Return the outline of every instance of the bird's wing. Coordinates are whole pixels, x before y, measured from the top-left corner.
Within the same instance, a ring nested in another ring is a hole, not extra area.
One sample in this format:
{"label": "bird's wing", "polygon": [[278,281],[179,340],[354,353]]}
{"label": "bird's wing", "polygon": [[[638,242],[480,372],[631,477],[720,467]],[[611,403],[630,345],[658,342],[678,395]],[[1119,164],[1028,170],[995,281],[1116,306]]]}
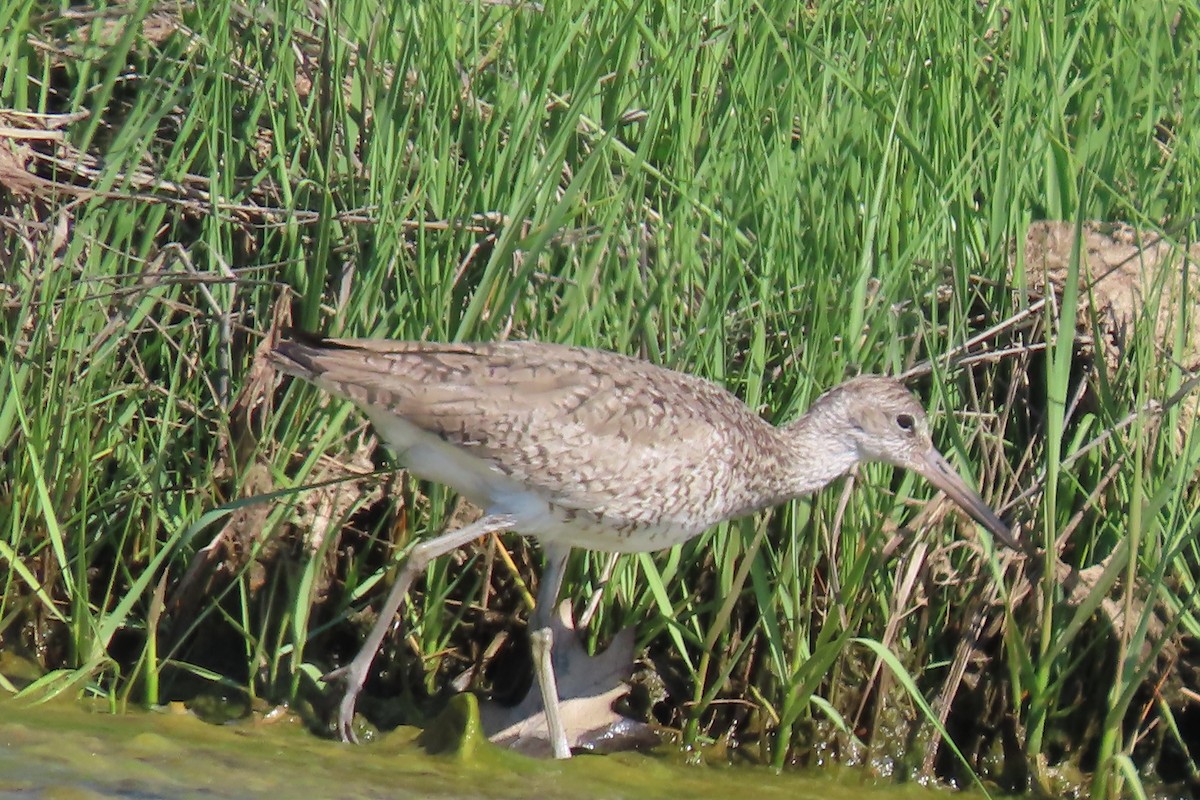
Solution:
{"label": "bird's wing", "polygon": [[366,409],[383,409],[484,461],[522,486],[540,488],[562,506],[594,511],[645,492],[647,481],[667,481],[686,469],[691,480],[712,480],[706,473],[713,451],[729,446],[724,418],[754,417],[735,397],[709,381],[608,352],[528,342],[467,345],[359,340],[325,340],[320,343],[283,343],[275,359],[283,370],[302,376]]}

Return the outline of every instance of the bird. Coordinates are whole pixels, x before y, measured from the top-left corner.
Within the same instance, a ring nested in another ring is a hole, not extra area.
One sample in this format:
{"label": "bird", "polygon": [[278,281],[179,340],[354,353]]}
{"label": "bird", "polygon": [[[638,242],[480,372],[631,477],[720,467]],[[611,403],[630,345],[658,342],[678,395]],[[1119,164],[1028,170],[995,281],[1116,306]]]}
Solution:
{"label": "bird", "polygon": [[491,533],[515,531],[538,540],[546,563],[529,629],[535,674],[555,758],[572,755],[561,719],[553,661],[554,612],[570,548],[629,553],[662,550],[685,541],[718,524],[815,492],[864,462],[881,462],[912,470],[940,489],[1004,546],[1021,549],[1012,531],[946,460],[933,443],[923,405],[898,379],[878,375],[860,375],[826,391],[794,422],[775,427],[720,385],[700,377],[606,350],[532,341],[463,343],[327,338],[294,330],[281,335],[268,356],[273,367],[356,404],[401,463],[415,476],[450,487],[484,511],[476,523],[418,542],[411,549],[373,627],[352,662],[324,676],[328,684],[341,689],[335,729],[343,741],[356,741],[351,725],[356,703],[374,658],[413,581],[433,559]]}

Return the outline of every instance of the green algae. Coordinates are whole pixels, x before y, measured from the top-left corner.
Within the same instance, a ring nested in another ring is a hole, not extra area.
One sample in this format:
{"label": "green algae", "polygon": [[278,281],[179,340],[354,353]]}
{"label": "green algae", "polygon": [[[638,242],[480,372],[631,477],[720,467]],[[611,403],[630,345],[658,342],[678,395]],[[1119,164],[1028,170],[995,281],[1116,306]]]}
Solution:
{"label": "green algae", "polygon": [[776,773],[760,767],[691,766],[669,753],[580,756],[564,763],[530,758],[494,747],[480,734],[475,698],[462,695],[425,731],[404,727],[380,736],[372,745],[354,746],[316,737],[292,714],[216,726],[177,710],[116,715],[91,711],[77,703],[57,702],[35,705],[9,700],[0,706],[0,798],[247,798],[486,798],[637,798],[641,800],[743,796],[750,789],[762,800],[820,798],[832,800],[932,797],[943,793],[917,786],[876,785],[865,773]]}

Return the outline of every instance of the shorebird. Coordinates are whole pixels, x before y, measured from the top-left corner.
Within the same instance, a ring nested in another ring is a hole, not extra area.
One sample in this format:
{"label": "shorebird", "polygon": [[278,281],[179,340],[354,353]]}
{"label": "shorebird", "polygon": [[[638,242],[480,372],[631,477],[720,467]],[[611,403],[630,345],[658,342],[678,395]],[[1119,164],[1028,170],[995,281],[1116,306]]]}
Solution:
{"label": "shorebird", "polygon": [[325,677],[343,689],[336,726],[342,740],[355,741],[351,726],[355,705],[373,660],[413,580],[435,558],[489,533],[513,530],[538,538],[547,558],[530,627],[535,670],[554,756],[570,757],[570,747],[558,711],[558,693],[553,666],[553,615],[570,547],[622,552],[656,551],[686,541],[718,523],[816,491],[863,462],[885,462],[920,473],[1008,547],[1019,547],[1011,531],[933,446],[923,406],[899,381],[883,376],[858,376],[826,392],[797,420],[780,428],[768,423],[721,386],[707,380],[607,351],[527,341],[457,344],[359,339],[325,339],[298,334],[276,345],[270,359],[276,368],[353,402],[371,420],[379,436],[414,475],[449,486],[482,509],[485,516],[469,525],[413,546],[373,628],[353,661]]}

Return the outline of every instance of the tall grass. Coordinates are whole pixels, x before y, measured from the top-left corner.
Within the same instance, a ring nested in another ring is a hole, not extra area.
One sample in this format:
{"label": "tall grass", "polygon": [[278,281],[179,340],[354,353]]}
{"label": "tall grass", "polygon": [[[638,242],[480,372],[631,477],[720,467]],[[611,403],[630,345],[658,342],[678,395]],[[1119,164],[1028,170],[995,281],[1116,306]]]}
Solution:
{"label": "tall grass", "polygon": [[[944,449],[1016,520],[1046,555],[1017,567],[981,546],[955,547],[950,517],[912,513],[929,491],[914,479],[865,469],[847,503],[836,489],[769,517],[723,525],[670,552],[619,560],[588,634],[594,644],[633,624],[672,694],[655,712],[693,745],[737,731],[771,763],[810,762],[815,746],[857,760],[872,747],[903,774],[979,775],[1055,793],[1067,763],[1087,769],[1095,796],[1117,796],[1143,781],[1196,782],[1196,743],[1173,663],[1195,635],[1196,443],[1192,394],[1158,411],[1188,380],[1189,285],[1174,342],[1157,341],[1153,318],[1138,319],[1119,370],[1091,360],[1074,320],[1089,298],[1075,288],[1027,318],[1036,264],[1007,265],[1030,220],[1122,220],[1184,244],[1195,240],[1200,163],[1197,10],[1189,3],[924,4],[558,3],[389,2],[159,4],[144,0],[91,9],[10,4],[0,11],[0,174],[5,208],[0,380],[0,637],[46,668],[36,689],[75,689],[153,704],[214,684],[273,701],[311,698],[319,675],[356,647],[362,609],[377,601],[407,543],[448,523],[452,496],[381,472],[357,414],[300,386],[278,391],[252,365],[262,334],[281,320],[333,334],[457,340],[525,337],[611,348],[716,379],[776,422],[793,418],[823,389],[856,371],[920,373]],[[536,554],[517,538],[481,546],[430,571],[374,684],[424,703],[505,623],[484,612],[515,613],[536,573]],[[1007,318],[981,347],[1014,352],[955,368],[940,356]],[[579,598],[598,587],[605,558],[579,554],[566,589]],[[962,690],[952,668],[968,631],[979,630],[977,672]],[[942,715],[971,774],[937,756]],[[935,733],[906,734],[927,708]]]}

